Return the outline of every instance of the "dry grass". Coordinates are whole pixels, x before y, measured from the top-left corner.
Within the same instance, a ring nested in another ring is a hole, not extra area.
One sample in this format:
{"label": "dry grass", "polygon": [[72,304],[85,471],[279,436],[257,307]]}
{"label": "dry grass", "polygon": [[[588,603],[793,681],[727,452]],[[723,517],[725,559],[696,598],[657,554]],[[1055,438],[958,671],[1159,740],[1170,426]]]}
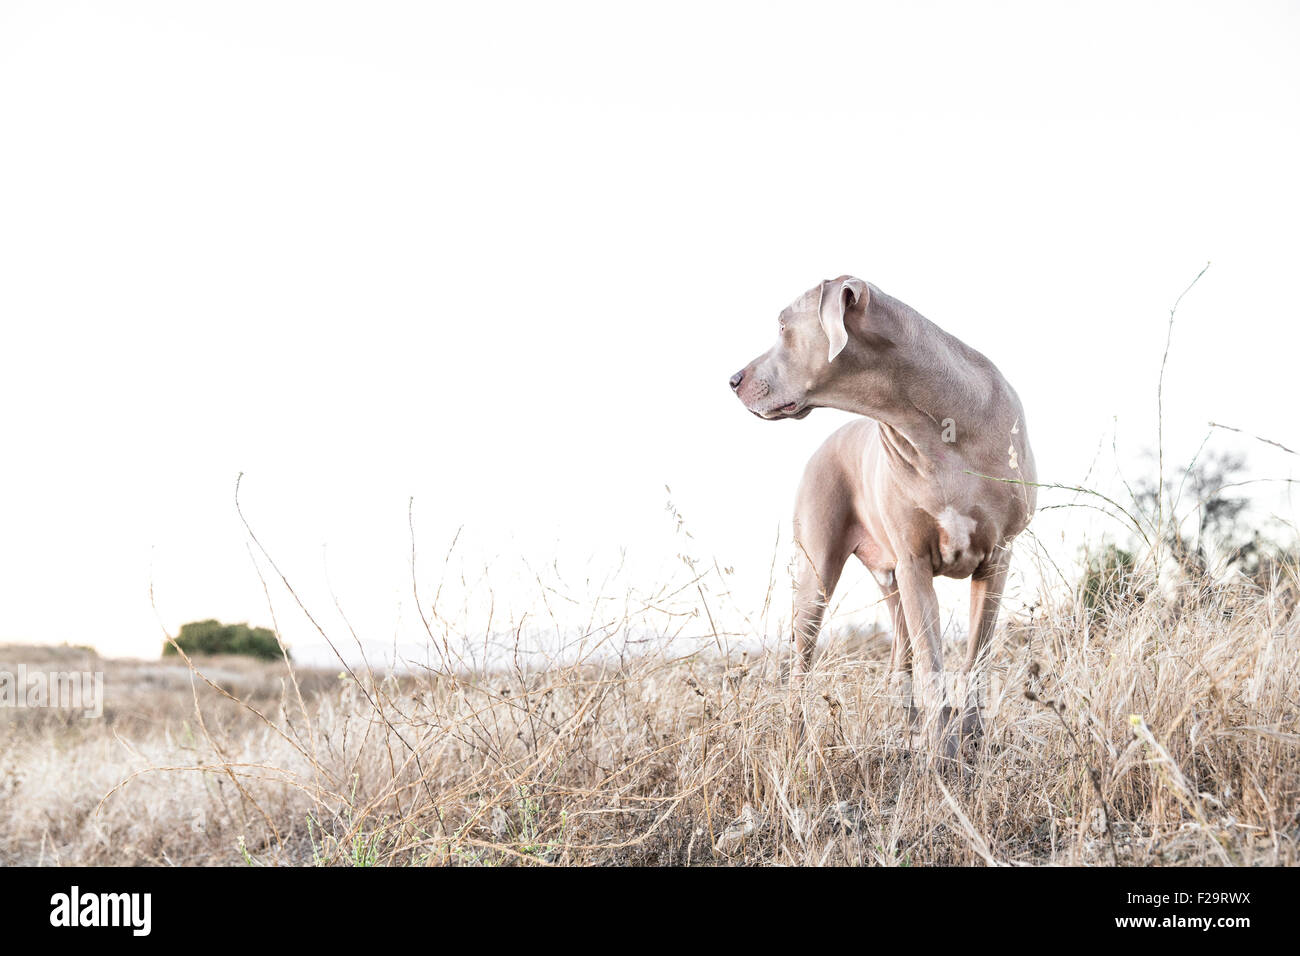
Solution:
{"label": "dry grass", "polygon": [[[217,688],[192,677],[184,662],[101,662],[87,651],[0,647],[0,670],[16,666],[103,669],[107,675],[105,719],[89,720],[56,711],[0,711],[0,862],[102,864],[877,864],[1295,864],[1300,842],[1300,633],[1292,568],[1274,588],[1181,586],[1090,620],[1073,599],[1044,604],[999,630],[989,664],[989,733],[955,768],[908,749],[898,706],[887,693],[887,640],[883,634],[829,646],[805,690],[810,731],[799,745],[792,740],[781,645],[732,651],[733,634],[714,633],[702,574],[672,608],[653,602],[668,623],[694,604],[704,637],[684,653],[680,639],[612,646],[604,637],[564,662],[530,668],[511,648],[491,667],[449,662],[397,675],[292,672],[285,667],[219,659],[192,662]],[[451,647],[437,615],[428,622],[431,647]],[[646,635],[625,617],[609,633]]]}

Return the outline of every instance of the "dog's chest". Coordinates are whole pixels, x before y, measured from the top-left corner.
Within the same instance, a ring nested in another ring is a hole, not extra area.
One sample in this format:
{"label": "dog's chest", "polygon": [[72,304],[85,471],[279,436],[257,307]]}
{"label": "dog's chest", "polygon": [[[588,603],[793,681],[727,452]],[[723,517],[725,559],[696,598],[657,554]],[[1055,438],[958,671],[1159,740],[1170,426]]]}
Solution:
{"label": "dog's chest", "polygon": [[980,508],[972,506],[966,513],[948,504],[932,517],[933,525],[931,548],[932,562],[936,574],[958,578],[968,577],[986,560],[996,539],[996,533],[992,523]]}
{"label": "dog's chest", "polygon": [[862,522],[879,555],[876,563],[884,568],[906,555],[928,558],[933,574],[956,578],[969,577],[994,554],[996,548],[1023,528],[1029,511],[1019,486],[982,477],[983,469],[973,467],[949,448],[929,458],[930,467],[920,470],[893,459],[876,443],[868,443],[862,456],[864,497],[861,503]]}
{"label": "dog's chest", "polygon": [[953,496],[941,501],[925,500],[913,501],[907,511],[894,550],[927,557],[934,575],[958,578],[968,577],[984,564],[1000,541],[1006,539],[1003,509],[988,500],[977,501],[963,496]]}

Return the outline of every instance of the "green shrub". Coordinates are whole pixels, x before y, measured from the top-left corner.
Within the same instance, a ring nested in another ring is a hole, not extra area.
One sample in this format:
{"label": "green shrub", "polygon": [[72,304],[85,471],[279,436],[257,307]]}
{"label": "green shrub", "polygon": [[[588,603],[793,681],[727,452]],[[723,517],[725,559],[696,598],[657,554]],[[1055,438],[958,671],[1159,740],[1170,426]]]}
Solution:
{"label": "green shrub", "polygon": [[[280,646],[273,631],[260,627],[250,627],[245,623],[225,625],[214,619],[202,621],[186,623],[181,628],[175,643],[187,654],[238,654],[265,660],[279,660],[282,654]],[[163,648],[163,656],[176,654],[176,648],[168,641]]]}

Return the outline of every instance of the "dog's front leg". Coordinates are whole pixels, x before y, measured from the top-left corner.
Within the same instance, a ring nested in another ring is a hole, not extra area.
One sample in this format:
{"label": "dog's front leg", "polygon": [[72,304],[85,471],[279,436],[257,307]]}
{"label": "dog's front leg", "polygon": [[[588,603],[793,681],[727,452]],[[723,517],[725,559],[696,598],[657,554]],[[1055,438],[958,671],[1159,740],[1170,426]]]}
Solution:
{"label": "dog's front leg", "polygon": [[962,736],[978,736],[984,731],[980,703],[982,691],[982,671],[995,627],[1000,602],[1006,582],[1010,560],[1010,545],[1005,545],[996,549],[985,567],[978,569],[971,579],[970,602],[970,621],[967,653],[962,668],[962,684],[965,698],[962,719]]}
{"label": "dog's front leg", "polygon": [[918,716],[913,700],[912,685],[912,651],[904,612],[902,606],[895,575],[891,571],[886,578],[880,579],[893,629],[889,681],[889,693],[899,701],[910,732],[916,725]]}
{"label": "dog's front leg", "polygon": [[949,757],[956,754],[958,739],[950,726],[951,708],[946,704],[943,674],[939,606],[933,583],[933,572],[927,557],[908,556],[899,560],[895,574],[912,650],[913,696],[919,708],[924,732],[937,753]]}

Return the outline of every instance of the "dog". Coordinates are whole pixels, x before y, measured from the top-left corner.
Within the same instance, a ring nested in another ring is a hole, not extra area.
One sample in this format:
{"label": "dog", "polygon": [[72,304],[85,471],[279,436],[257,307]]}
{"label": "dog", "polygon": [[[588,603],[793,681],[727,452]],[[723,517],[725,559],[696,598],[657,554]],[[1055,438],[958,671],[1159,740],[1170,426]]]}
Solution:
{"label": "dog", "polygon": [[[977,669],[993,633],[1015,536],[1027,526],[1036,506],[1036,471],[1019,396],[989,359],[873,285],[846,274],[812,287],[779,313],[777,344],[730,377],[730,388],[750,412],[765,420],[802,419],[821,406],[865,415],[835,431],[810,459],[798,488],[794,512],[796,566],[791,687],[799,690],[808,672],[827,606],[850,554],[861,560],[882,589],[893,627],[891,684],[904,690],[913,737],[952,757],[963,738],[983,732],[976,683]],[[971,580],[969,638],[959,680],[961,713],[945,699],[938,604],[933,583],[937,575]]]}

